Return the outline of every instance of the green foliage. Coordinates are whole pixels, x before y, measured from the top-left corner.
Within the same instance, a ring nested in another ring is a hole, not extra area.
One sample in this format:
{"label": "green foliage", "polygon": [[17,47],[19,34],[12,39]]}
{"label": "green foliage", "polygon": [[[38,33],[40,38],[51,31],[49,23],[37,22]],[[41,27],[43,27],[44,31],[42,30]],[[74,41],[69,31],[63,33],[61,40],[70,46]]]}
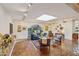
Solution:
{"label": "green foliage", "polygon": [[8,48],[11,43],[13,39],[14,38],[10,35],[6,34],[1,36],[2,43],[0,45],[1,50],[2,48],[2,52],[1,52],[4,57],[5,54],[6,56],[8,52]]}

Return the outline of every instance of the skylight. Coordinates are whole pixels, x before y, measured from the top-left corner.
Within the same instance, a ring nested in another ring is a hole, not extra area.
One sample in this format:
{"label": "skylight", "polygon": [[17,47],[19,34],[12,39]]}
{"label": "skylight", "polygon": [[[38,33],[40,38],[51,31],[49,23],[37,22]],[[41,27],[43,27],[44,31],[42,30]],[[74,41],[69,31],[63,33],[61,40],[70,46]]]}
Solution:
{"label": "skylight", "polygon": [[48,15],[45,15],[45,14],[37,18],[37,20],[47,21],[51,20],[56,19],[56,17]]}

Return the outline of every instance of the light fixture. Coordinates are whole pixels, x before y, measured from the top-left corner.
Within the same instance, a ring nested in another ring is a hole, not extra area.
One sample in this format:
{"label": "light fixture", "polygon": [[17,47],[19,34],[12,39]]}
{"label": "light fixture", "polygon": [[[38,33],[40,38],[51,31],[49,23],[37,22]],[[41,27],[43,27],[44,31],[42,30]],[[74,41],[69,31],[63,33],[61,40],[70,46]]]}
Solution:
{"label": "light fixture", "polygon": [[32,3],[28,3],[26,7],[26,10],[23,15],[23,21],[28,14],[28,11],[29,9],[32,5]]}
{"label": "light fixture", "polygon": [[52,20],[56,19],[56,17],[49,15],[45,14],[37,18],[37,20],[46,21]]}
{"label": "light fixture", "polygon": [[28,3],[28,7],[31,7],[32,5],[32,3]]}
{"label": "light fixture", "polygon": [[24,13],[24,16],[27,16],[27,13]]}

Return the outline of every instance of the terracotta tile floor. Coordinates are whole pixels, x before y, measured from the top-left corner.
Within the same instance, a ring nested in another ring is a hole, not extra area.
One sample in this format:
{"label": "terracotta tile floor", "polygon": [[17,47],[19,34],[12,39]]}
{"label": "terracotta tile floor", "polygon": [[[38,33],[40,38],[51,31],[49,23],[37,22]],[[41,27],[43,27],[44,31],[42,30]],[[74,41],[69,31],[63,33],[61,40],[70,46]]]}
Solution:
{"label": "terracotta tile floor", "polygon": [[32,43],[31,40],[23,40],[21,41],[16,43],[16,44],[13,50],[12,55],[13,56],[70,56],[74,55],[72,50],[70,49],[71,50],[67,49],[65,48],[67,47],[61,48],[61,46],[53,47],[52,45],[50,48],[50,52],[48,48],[43,48],[40,50],[41,49],[36,49]]}

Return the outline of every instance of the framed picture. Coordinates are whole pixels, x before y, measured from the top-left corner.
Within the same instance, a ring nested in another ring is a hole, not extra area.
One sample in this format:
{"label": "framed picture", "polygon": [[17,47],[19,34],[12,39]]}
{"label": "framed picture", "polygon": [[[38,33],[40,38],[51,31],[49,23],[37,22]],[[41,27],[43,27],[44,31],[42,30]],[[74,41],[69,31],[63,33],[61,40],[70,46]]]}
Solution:
{"label": "framed picture", "polygon": [[22,30],[21,25],[18,25],[17,28],[17,32],[21,32]]}
{"label": "framed picture", "polygon": [[46,24],[45,29],[45,31],[48,31],[48,27],[49,28]]}
{"label": "framed picture", "polygon": [[23,27],[23,30],[26,30],[26,27]]}

